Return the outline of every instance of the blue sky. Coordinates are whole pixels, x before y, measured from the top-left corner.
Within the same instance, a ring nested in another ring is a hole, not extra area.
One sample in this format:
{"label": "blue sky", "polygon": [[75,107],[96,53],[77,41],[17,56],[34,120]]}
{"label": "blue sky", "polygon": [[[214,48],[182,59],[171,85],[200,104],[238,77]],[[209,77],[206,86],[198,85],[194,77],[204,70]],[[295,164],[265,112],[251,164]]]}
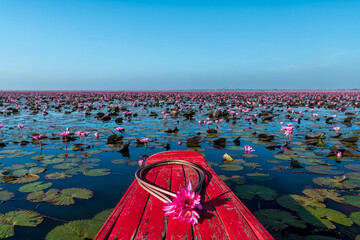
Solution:
{"label": "blue sky", "polygon": [[209,0],[187,1],[188,0],[146,1],[90,1],[64,0],[60,1],[0,0],[0,90],[167,90],[184,89],[347,89],[360,88],[360,1],[311,1],[283,0],[215,1]]}

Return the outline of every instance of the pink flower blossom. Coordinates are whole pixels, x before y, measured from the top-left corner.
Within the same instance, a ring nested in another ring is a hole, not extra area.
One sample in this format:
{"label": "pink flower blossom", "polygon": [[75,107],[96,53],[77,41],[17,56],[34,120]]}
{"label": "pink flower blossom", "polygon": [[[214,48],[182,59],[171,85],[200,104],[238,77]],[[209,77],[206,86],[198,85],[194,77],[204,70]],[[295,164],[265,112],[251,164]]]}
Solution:
{"label": "pink flower blossom", "polygon": [[140,142],[144,143],[148,143],[149,142],[149,138],[143,138],[139,140],[141,141]]}
{"label": "pink flower blossom", "polygon": [[192,191],[192,186],[189,180],[186,190],[182,189],[178,192],[176,197],[169,203],[165,203],[163,209],[165,212],[165,216],[171,216],[175,219],[179,219],[188,223],[191,223],[193,226],[198,223],[198,220],[200,217],[199,213],[195,210],[196,208],[200,210],[202,209],[200,202],[201,196]]}
{"label": "pink flower blossom", "polygon": [[250,153],[255,151],[251,146],[247,145],[245,145],[245,154],[250,154]]}
{"label": "pink flower blossom", "polygon": [[65,132],[61,132],[60,135],[61,136],[66,138],[70,133],[69,131],[63,131]]}

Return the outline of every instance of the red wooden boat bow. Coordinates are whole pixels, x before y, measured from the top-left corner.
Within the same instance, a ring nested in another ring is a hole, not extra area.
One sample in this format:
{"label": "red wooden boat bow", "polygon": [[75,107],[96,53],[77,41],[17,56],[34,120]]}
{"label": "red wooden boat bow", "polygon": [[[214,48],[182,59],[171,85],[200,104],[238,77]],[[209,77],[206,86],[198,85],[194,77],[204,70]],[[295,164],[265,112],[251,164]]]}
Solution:
{"label": "red wooden boat bow", "polygon": [[[255,239],[268,240],[273,238],[245,206],[226,185],[213,170],[201,154],[193,151],[169,151],[151,155],[146,162],[148,164],[163,160],[176,159],[189,161],[195,163],[204,169],[206,173],[206,180],[201,194],[203,210],[199,211],[200,215],[199,224],[192,226],[192,225],[170,217],[164,217],[163,203],[140,187],[135,179],[128,189],[95,238],[96,240],[111,239],[214,239]],[[197,176],[189,167],[178,165],[168,165],[152,169],[147,175],[146,178],[157,185],[175,192],[186,187],[186,182],[190,180],[194,186],[197,182]]]}

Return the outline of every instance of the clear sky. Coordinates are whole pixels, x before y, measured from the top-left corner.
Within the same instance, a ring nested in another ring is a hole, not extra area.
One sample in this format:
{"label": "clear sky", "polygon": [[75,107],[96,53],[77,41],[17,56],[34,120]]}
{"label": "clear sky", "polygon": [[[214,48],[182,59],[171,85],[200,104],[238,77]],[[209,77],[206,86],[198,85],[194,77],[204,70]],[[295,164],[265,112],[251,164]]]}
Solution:
{"label": "clear sky", "polygon": [[330,0],[315,1],[303,0],[263,0],[236,1],[232,0],[199,0],[195,1],[177,0],[156,1],[150,0],[137,1],[87,0],[41,0],[0,0],[0,90],[144,90],[209,89],[346,89],[360,88],[360,1]]}

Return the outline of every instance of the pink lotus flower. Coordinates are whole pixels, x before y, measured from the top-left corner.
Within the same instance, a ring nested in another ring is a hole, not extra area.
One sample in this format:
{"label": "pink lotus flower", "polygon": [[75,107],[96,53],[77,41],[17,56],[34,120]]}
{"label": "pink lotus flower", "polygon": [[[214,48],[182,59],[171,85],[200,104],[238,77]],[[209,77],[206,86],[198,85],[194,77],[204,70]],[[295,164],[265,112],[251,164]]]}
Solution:
{"label": "pink lotus flower", "polygon": [[99,133],[97,132],[95,132],[94,135],[97,140],[99,137]]}
{"label": "pink lotus flower", "polygon": [[39,141],[45,136],[43,135],[35,135],[37,136],[33,136],[34,141],[35,140],[39,140]]}
{"label": "pink lotus flower", "polygon": [[186,190],[182,188],[178,193],[177,191],[177,196],[173,199],[171,203],[165,203],[163,209],[165,212],[165,216],[171,216],[175,219],[179,219],[188,223],[191,223],[193,226],[198,223],[200,216],[195,209],[196,208],[200,210],[202,209],[200,202],[201,196],[192,191],[192,186],[189,180]]}
{"label": "pink lotus flower", "polygon": [[17,127],[20,129],[24,128],[26,126],[22,125],[18,125]]}
{"label": "pink lotus flower", "polygon": [[123,133],[125,131],[124,128],[120,127],[116,127],[115,129],[114,127],[114,131],[116,131],[120,133]]}
{"label": "pink lotus flower", "polygon": [[340,130],[340,127],[333,127],[333,130],[337,132]]}
{"label": "pink lotus flower", "polygon": [[336,156],[339,158],[343,157],[342,156],[342,151],[341,153],[340,151],[336,153]]}
{"label": "pink lotus flower", "polygon": [[90,133],[91,132],[81,132],[81,136],[87,137]]}
{"label": "pink lotus flower", "polygon": [[61,136],[65,138],[71,133],[68,131],[63,131],[65,132],[61,132],[60,135]]}
{"label": "pink lotus flower", "polygon": [[255,151],[251,146],[247,145],[245,145],[245,154],[250,154],[250,153]]}
{"label": "pink lotus flower", "polygon": [[149,138],[143,138],[139,140],[141,141],[139,142],[145,143],[149,142]]}

